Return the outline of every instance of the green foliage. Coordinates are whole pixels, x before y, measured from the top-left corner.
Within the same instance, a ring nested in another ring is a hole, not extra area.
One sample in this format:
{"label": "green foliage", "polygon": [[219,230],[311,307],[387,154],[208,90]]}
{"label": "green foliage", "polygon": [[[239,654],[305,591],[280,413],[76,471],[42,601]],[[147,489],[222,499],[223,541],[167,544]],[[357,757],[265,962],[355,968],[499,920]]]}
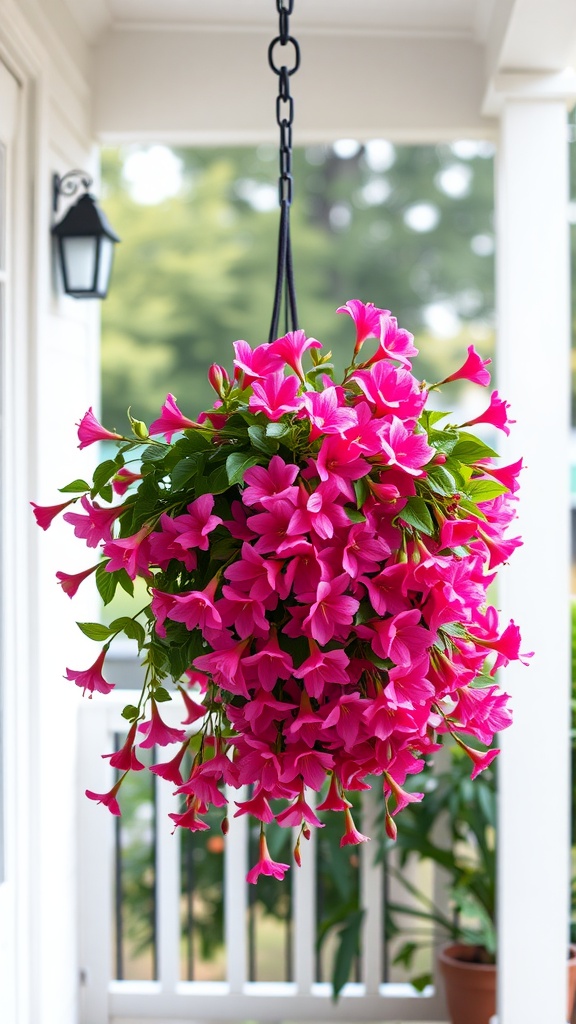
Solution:
{"label": "green foliage", "polygon": [[[402,824],[395,844],[399,857],[399,869],[393,872],[411,898],[407,903],[388,903],[386,924],[388,937],[407,936],[394,961],[409,968],[422,941],[417,931],[413,938],[400,923],[398,915],[433,924],[439,941],[449,939],[482,948],[485,962],[493,962],[496,954],[496,782],[493,766],[472,782],[468,757],[454,743],[448,746],[449,760],[444,770],[436,771],[429,767],[418,777],[418,789],[424,788],[426,795],[422,803],[412,803],[402,811]],[[402,870],[413,855],[420,859],[430,861],[441,869],[451,909],[447,912],[409,881]],[[386,839],[382,845],[382,855],[386,857],[393,845]],[[423,975],[418,981],[417,988],[425,985],[431,979]]]}

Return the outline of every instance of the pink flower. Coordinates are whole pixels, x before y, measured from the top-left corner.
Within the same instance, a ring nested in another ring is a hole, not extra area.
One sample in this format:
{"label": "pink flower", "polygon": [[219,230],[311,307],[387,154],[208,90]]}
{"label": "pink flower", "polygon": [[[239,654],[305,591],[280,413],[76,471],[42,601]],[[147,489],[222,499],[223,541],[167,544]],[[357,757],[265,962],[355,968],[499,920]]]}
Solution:
{"label": "pink flower", "polygon": [[112,479],[112,485],[114,492],[121,496],[123,496],[132,484],[137,480],[143,479],[142,474],[132,472],[131,470],[126,467],[122,467]]}
{"label": "pink flower", "polygon": [[321,539],[329,539],[334,536],[334,532],[338,527],[347,528],[350,522],[342,506],[338,501],[339,493],[336,483],[332,479],[320,484],[310,495],[302,481],[300,486],[298,507],[293,512],[287,530],[287,537],[304,535],[311,532]]}
{"label": "pink flower", "polygon": [[37,523],[43,530],[47,530],[56,516],[65,508],[76,501],[78,498],[73,498],[60,504],[51,506],[40,506],[34,502],[30,502],[33,508],[33,512]]}
{"label": "pink flower", "polygon": [[273,342],[270,347],[275,354],[281,357],[288,366],[297,374],[301,381],[304,381],[305,376],[302,363],[302,358],[305,352],[312,348],[318,349],[322,348],[321,343],[313,338],[307,338],[303,330],[296,330],[295,332],[291,332]]}
{"label": "pink flower", "polygon": [[233,343],[236,358],[234,359],[235,377],[241,387],[246,388],[256,380],[265,378],[283,368],[281,357],[273,350],[273,346],[267,344],[258,346],[253,350],[247,342],[242,339]]}
{"label": "pink flower", "polygon": [[149,430],[150,435],[164,434],[169,444],[174,434],[182,431],[186,429],[197,429],[200,425],[195,421],[191,420],[183,415],[177,405],[175,397],[169,393],[161,409],[161,416],[150,425]]}
{"label": "pink flower", "polygon": [[180,538],[185,530],[188,523],[186,516],[180,516],[177,521],[166,513],[162,513],[159,522],[160,530],[156,529],[149,536],[150,564],[157,565],[163,570],[167,569],[171,560],[175,559],[183,564],[188,571],[192,572],[197,566],[197,558],[195,550],[183,547],[180,542]]}
{"label": "pink flower", "polygon": [[274,455],[267,468],[259,466],[250,467],[244,474],[244,480],[247,485],[242,495],[242,501],[244,505],[252,506],[260,504],[265,508],[275,504],[276,499],[284,499],[291,500],[293,491],[297,490],[292,486],[299,472],[298,467],[292,464],[287,464],[279,455]]}
{"label": "pink flower", "polygon": [[201,670],[211,674],[217,684],[224,689],[249,699],[242,667],[242,657],[250,641],[244,639],[239,642],[196,658],[195,665]]}
{"label": "pink flower", "polygon": [[356,828],[349,809],[347,806],[344,811],[345,827],[345,832],[340,841],[340,846],[343,847],[347,845],[356,845],[368,841],[370,837],[368,837],[360,833]]}
{"label": "pink flower", "polygon": [[152,697],[151,704],[151,716],[150,720],[139,724],[138,729],[142,734],[143,738],[140,741],[139,746],[143,748],[150,748],[156,745],[163,746],[173,743],[180,743],[184,741],[186,735],[184,730],[170,727],[161,718],[156,701]]}
{"label": "pink flower", "polygon": [[307,693],[314,699],[320,699],[323,695],[326,683],[347,685],[351,681],[345,669],[349,664],[349,659],[345,652],[340,648],[330,651],[322,651],[314,640],[310,638],[309,643],[310,656],[297,668],[292,671],[295,678],[302,679]]}
{"label": "pink flower", "polygon": [[85,795],[90,799],[107,806],[111,813],[116,816],[120,816],[121,814],[120,808],[116,796],[124,777],[124,775],[114,786],[110,791],[104,794],[100,794],[89,790],[85,790]]}
{"label": "pink flower", "polygon": [[461,425],[464,427],[484,423],[490,424],[504,431],[508,436],[510,432],[508,424],[512,424],[517,421],[507,419],[507,411],[511,404],[499,398],[497,389],[491,395],[489,407],[480,415]]}
{"label": "pink flower", "polygon": [[384,791],[386,796],[391,792],[395,799],[395,807],[392,813],[394,816],[411,803],[420,801],[424,798],[424,793],[409,792],[404,790],[396,781],[389,772],[384,771]]}
{"label": "pink flower", "polygon": [[174,822],[176,827],[181,827],[186,828],[192,832],[209,830],[210,826],[205,821],[198,817],[201,805],[197,797],[189,797],[187,800],[187,809],[182,813],[170,813],[169,816]]}
{"label": "pink flower", "polygon": [[378,338],[380,333],[380,321],[382,316],[388,316],[390,311],[377,308],[373,303],[365,304],[357,299],[353,299],[337,309],[336,313],[347,313],[353,319],[356,329],[356,342],[354,350],[354,356],[358,354],[365,340],[371,337]]}
{"label": "pink flower", "polygon": [[421,613],[419,609],[414,609],[407,611],[403,611],[389,618],[371,623],[374,633],[373,648],[380,657],[392,659],[396,665],[410,666],[414,661],[420,659],[427,650],[434,643],[435,635],[421,625]]}
{"label": "pink flower", "polygon": [[372,407],[376,416],[396,415],[403,420],[417,419],[426,403],[427,393],[420,389],[416,380],[408,371],[394,367],[389,362],[381,361],[367,369],[358,369],[350,378],[356,382]]}
{"label": "pink flower", "polygon": [[410,359],[418,355],[418,351],[413,344],[414,336],[407,331],[398,327],[396,317],[383,315],[380,319],[380,344],[375,354],[362,365],[369,366],[382,358],[394,359],[410,370]]}
{"label": "pink flower", "polygon": [[262,828],[259,843],[259,859],[256,865],[247,873],[246,880],[255,885],[260,875],[271,876],[281,880],[284,878],[284,874],[289,868],[288,864],[272,861],[267,845],[265,834]]}
{"label": "pink flower", "polygon": [[260,645],[258,652],[243,659],[243,665],[257,670],[259,684],[265,690],[271,693],[279,679],[289,679],[293,671],[293,664],[291,655],[281,650],[278,643],[276,631],[271,631],[270,638]]}
{"label": "pink flower", "polygon": [[112,572],[124,569],[132,580],[139,574],[149,576],[149,542],[148,537],[152,527],[146,523],[137,533],[129,537],[106,542],[103,547],[103,554],[109,558],[105,571]]}
{"label": "pink flower", "polygon": [[435,454],[435,449],[428,445],[426,435],[413,433],[407,429],[398,417],[392,416],[390,422],[383,423],[381,430],[382,447],[383,457],[388,465],[396,465],[407,473],[413,476],[422,476],[422,467],[428,463]]}
{"label": "pink flower", "polygon": [[303,786],[296,800],[296,801],[280,813],[276,815],[276,821],[282,827],[298,827],[304,822],[319,828],[325,827],[319,819],[306,801],[304,795],[304,790]]}
{"label": "pink flower", "polygon": [[78,686],[83,688],[83,694],[87,691],[91,694],[95,691],[100,692],[104,694],[108,693],[113,689],[115,684],[106,682],[102,674],[102,670],[108,647],[104,647],[93,665],[85,670],[72,670],[67,667],[65,678],[74,682]]}
{"label": "pink flower", "polygon": [[476,352],[473,345],[468,347],[468,356],[464,364],[456,371],[439,383],[443,384],[460,379],[467,380],[471,382],[486,386],[490,383],[490,373],[485,368],[491,361],[490,359],[482,360],[481,356]]}
{"label": "pink flower", "polygon": [[76,574],[68,574],[62,571],[56,572],[56,577],[64,592],[71,598],[75,595],[81,583],[89,576],[97,570],[98,563],[88,569]]}
{"label": "pink flower", "polygon": [[233,817],[238,817],[245,814],[248,814],[267,824],[274,820],[274,815],[270,806],[267,794],[259,787],[252,798],[248,800],[239,802],[235,802],[238,810]]}
{"label": "pink flower", "polygon": [[189,631],[199,628],[203,632],[207,629],[219,629],[222,625],[222,619],[220,613],[214,604],[214,600],[217,586],[217,579],[215,576],[202,591],[186,591],[173,595],[172,604],[167,616],[175,621],[184,623]]}
{"label": "pink flower", "polygon": [[283,562],[269,558],[265,558],[261,555],[248,543],[243,543],[241,551],[241,558],[234,562],[224,570],[224,575],[239,588],[248,591],[251,597],[263,602],[270,598],[274,594],[278,593],[280,597],[285,596],[280,573]]}
{"label": "pink flower", "polygon": [[353,618],[359,606],[359,601],[345,594],[349,586],[349,578],[345,573],[331,580],[321,580],[318,585],[314,601],[311,604],[309,612],[302,624],[307,634],[319,643],[323,645],[329,642],[334,636],[340,626],[351,626]]}
{"label": "pink flower", "polygon": [[260,382],[256,380],[252,383],[252,395],[249,399],[248,405],[250,410],[255,413],[262,412],[270,421],[275,422],[281,419],[283,415],[297,411],[301,404],[297,395],[299,384],[298,379],[292,376],[284,377],[282,370],[275,373],[271,373]]}
{"label": "pink flower", "polygon": [[73,512],[69,512],[64,515],[64,520],[74,526],[74,536],[85,540],[88,547],[95,548],[101,543],[108,541],[112,538],[111,530],[113,523],[125,510],[123,506],[107,509],[100,506],[96,503],[92,504],[85,494],[81,499],[81,504],[87,515],[80,514]]}
{"label": "pink flower", "polygon": [[325,800],[317,806],[317,810],[322,811],[328,810],[333,811],[343,811],[352,806],[348,800],[346,800],[343,794],[341,784],[334,773],[331,776],[329,789]]}
{"label": "pink flower", "polygon": [[82,449],[98,441],[105,440],[123,440],[122,435],[107,430],[101,425],[92,412],[92,407],[90,407],[78,425],[78,437],[80,441],[79,449]]}
{"label": "pink flower", "polygon": [[340,399],[340,393],[342,389],[331,386],[319,393],[315,392],[308,392],[302,395],[302,407],[299,415],[301,419],[307,414],[310,424],[310,441],[314,440],[323,434],[340,434],[344,431],[356,425],[357,419],[354,411],[342,405]]}
{"label": "pink flower", "polygon": [[181,771],[181,765],[189,745],[189,741],[187,738],[182,744],[180,749],[172,759],[166,762],[154,764],[150,766],[150,771],[159,777],[171,782],[177,786],[181,786],[183,782]]}
{"label": "pink flower", "polygon": [[452,733],[455,740],[468,756],[473,764],[473,769],[471,775],[472,780],[492,763],[500,752],[500,748],[492,748],[483,752],[476,749],[465,743],[456,734]]}
{"label": "pink flower", "polygon": [[111,766],[119,771],[124,772],[131,770],[136,771],[144,770],[145,766],[138,759],[134,747],[137,724],[135,721],[129,731],[125,742],[121,748],[112,754],[102,755],[105,758],[109,758]]}
{"label": "pink flower", "polygon": [[192,549],[196,548],[203,551],[207,551],[209,546],[208,536],[223,520],[219,517],[211,514],[214,506],[214,496],[210,494],[203,494],[187,506],[187,514],[177,517],[174,521],[180,530],[180,537],[176,539],[176,543],[184,549]]}

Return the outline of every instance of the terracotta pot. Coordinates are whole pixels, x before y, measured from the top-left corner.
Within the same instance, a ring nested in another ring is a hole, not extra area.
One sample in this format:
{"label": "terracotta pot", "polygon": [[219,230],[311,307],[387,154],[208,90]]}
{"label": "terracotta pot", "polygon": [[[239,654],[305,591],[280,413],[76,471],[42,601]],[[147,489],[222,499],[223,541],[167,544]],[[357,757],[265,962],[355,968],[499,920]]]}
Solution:
{"label": "terracotta pot", "polygon": [[472,962],[476,952],[475,947],[458,944],[453,944],[443,948],[439,954],[439,966],[444,979],[448,1008],[452,1024],[489,1024],[490,1018],[496,1013],[496,966]]}
{"label": "terracotta pot", "polygon": [[[475,948],[461,944],[453,944],[443,948],[439,954],[439,966],[444,979],[448,1008],[452,1024],[489,1024],[490,1018],[496,1014],[496,965],[490,965],[474,962]],[[567,998],[567,1020],[571,1019],[576,993],[576,946],[569,946],[567,981],[568,985]]]}

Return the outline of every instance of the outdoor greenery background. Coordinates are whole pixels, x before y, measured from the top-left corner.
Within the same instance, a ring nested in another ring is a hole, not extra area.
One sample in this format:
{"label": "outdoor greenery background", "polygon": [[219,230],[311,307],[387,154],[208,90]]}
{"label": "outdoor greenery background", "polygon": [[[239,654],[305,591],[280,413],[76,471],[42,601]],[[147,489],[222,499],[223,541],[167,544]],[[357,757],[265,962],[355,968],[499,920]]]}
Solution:
{"label": "outdoor greenery background", "polygon": [[[292,212],[292,231],[300,326],[332,349],[342,367],[354,336],[349,318],[335,315],[336,307],[355,297],[392,310],[401,324],[416,335],[423,354],[416,371],[429,380],[460,357],[471,342],[487,354],[492,347],[494,294],[492,147],[486,143],[458,143],[452,146],[395,147],[381,139],[362,147],[351,142],[296,150],[294,159],[295,197]],[[231,342],[242,337],[254,345],[267,340],[272,302],[278,217],[276,197],[277,159],[273,146],[260,148],[173,150],[181,165],[181,185],[176,194],[152,205],[135,201],[137,190],[126,175],[143,154],[130,147],[103,152],[104,208],[123,241],[117,248],[112,288],[103,308],[103,416],[107,426],[123,427],[129,402],[137,418],[154,419],[167,392],[172,391],[189,416],[207,405],[206,369],[213,360],[231,366]],[[158,146],[147,155],[152,167]]]}

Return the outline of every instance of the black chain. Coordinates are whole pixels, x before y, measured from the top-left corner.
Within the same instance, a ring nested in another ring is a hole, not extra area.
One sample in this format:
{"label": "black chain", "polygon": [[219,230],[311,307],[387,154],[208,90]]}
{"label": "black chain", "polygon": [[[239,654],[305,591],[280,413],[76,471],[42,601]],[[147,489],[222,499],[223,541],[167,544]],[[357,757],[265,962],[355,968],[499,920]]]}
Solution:
{"label": "black chain", "polygon": [[[298,70],[300,63],[300,49],[297,40],[290,35],[289,16],[293,13],[294,0],[275,0],[279,16],[279,33],[271,42],[268,49],[268,61],[271,68],[279,78],[279,91],[276,103],[276,118],[280,133],[279,160],[279,189],[280,221],[275,296],[269,336],[270,343],[277,337],[283,289],[285,289],[286,313],[286,333],[290,322],[292,330],[297,330],[297,314],[290,235],[290,211],[293,195],[292,152],[292,127],[294,116],[294,101],[290,91],[290,77]],[[277,45],[283,48],[293,46],[293,62],[291,68],[284,64],[278,66],[274,58],[274,52]]]}

